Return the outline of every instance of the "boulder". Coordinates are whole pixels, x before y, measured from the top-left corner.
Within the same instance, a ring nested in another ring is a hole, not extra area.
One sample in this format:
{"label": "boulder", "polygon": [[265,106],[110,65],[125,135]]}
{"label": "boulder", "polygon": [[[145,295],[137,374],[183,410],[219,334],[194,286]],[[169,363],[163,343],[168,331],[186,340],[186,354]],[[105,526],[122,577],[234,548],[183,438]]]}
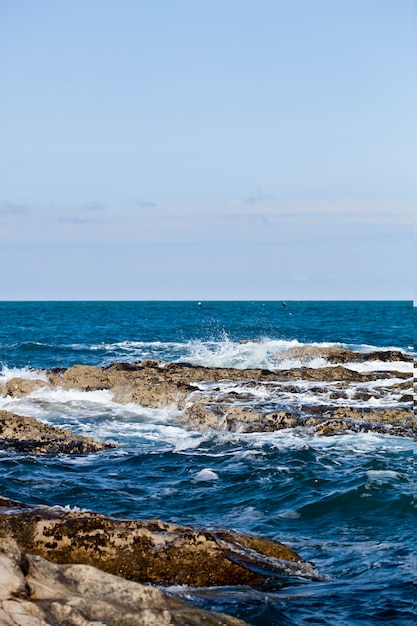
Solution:
{"label": "boulder", "polygon": [[317,358],[322,358],[331,363],[362,362],[372,360],[376,360],[392,362],[396,361],[403,362],[412,362],[414,357],[398,350],[379,350],[368,352],[356,352],[349,349],[333,346],[324,346],[304,345],[302,346],[296,346],[279,352],[274,355],[274,358],[277,363],[290,359],[299,359],[303,364]]}
{"label": "boulder", "polygon": [[52,563],[39,556],[23,553],[14,541],[0,539],[0,624],[7,626],[25,625],[30,626],[85,626],[89,624],[115,626],[201,626],[209,624],[216,626],[244,626],[245,622],[233,617],[196,608],[178,599],[173,598],[156,588],[125,580],[87,565],[65,565]]}
{"label": "boulder", "polygon": [[0,497],[0,538],[14,540],[22,551],[41,556],[55,563],[91,565],[104,571],[136,582],[169,585],[188,585],[192,587],[233,585],[262,585],[272,578],[298,574],[312,578],[317,575],[311,564],[307,563],[296,553],[284,545],[274,541],[230,531],[202,530],[155,520],[146,521],[120,520],[89,512],[65,511],[56,507],[20,507],[16,502],[10,508],[10,501],[3,501]]}
{"label": "boulder", "polygon": [[48,386],[48,383],[46,381],[39,379],[34,379],[12,378],[7,381],[0,386],[0,395],[4,396],[17,397],[21,397],[27,395],[31,393],[35,390],[39,388]]}
{"label": "boulder", "polygon": [[50,371],[47,373],[50,381],[53,386],[58,386],[67,389],[77,388],[86,391],[109,388],[110,384],[106,373],[102,368],[95,366],[79,365],[75,365],[67,369],[58,372]]}
{"label": "boulder", "polygon": [[24,417],[0,409],[0,449],[6,449],[19,452],[42,453],[49,453],[84,454],[101,451],[115,446],[111,444],[100,443],[89,437],[74,434],[67,430],[46,425],[31,417]]}

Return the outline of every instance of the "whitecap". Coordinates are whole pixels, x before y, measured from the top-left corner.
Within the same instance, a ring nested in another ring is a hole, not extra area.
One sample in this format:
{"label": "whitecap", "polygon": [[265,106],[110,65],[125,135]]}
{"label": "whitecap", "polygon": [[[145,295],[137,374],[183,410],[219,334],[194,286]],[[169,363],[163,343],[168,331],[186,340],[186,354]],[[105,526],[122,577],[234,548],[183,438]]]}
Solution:
{"label": "whitecap", "polygon": [[194,480],[199,481],[211,481],[218,480],[219,478],[218,474],[209,468],[204,468],[194,476]]}
{"label": "whitecap", "polygon": [[271,369],[275,367],[274,360],[274,354],[280,351],[293,347],[303,345],[296,340],[290,341],[282,340],[264,339],[253,341],[237,342],[231,341],[225,332],[222,340],[209,342],[201,341],[192,341],[187,346],[187,354],[179,361],[188,361],[196,365],[208,367],[230,367],[238,369],[251,369],[262,368]]}
{"label": "whitecap", "polygon": [[413,372],[413,363],[405,361],[390,361],[370,360],[370,361],[346,363],[344,365],[345,368],[361,373],[365,373],[377,371],[386,371],[410,373],[410,377]]}
{"label": "whitecap", "polygon": [[300,513],[296,511],[288,509],[278,513],[278,517],[286,519],[296,519],[300,518]]}
{"label": "whitecap", "polygon": [[380,483],[392,479],[396,480],[402,477],[401,474],[396,471],[392,470],[370,470],[366,472],[366,473],[370,481]]}
{"label": "whitecap", "polygon": [[6,383],[8,381],[14,378],[19,378],[29,380],[42,380],[46,382],[50,382],[45,372],[39,369],[32,369],[28,367],[19,368],[15,367],[10,368],[6,366],[3,366],[0,372],[0,384]]}

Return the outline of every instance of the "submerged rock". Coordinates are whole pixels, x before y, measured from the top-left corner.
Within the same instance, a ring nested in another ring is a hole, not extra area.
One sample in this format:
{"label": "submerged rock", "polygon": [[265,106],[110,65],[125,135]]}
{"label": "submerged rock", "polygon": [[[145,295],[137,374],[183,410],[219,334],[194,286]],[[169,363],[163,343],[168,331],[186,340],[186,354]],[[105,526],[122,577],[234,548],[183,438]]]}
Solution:
{"label": "submerged rock", "polygon": [[234,585],[260,586],[272,578],[298,574],[313,578],[318,573],[296,553],[284,545],[274,541],[229,531],[201,530],[155,520],[148,521],[118,520],[89,512],[72,511],[68,512],[58,508],[36,507],[19,508],[19,504],[0,499],[0,538],[14,540],[22,551],[41,556],[55,563],[91,565],[109,573],[137,582],[167,585],[184,584],[194,587]]}
{"label": "submerged rock", "polygon": [[80,626],[89,624],[115,626],[201,626],[209,624],[213,626],[244,626],[245,622],[233,617],[196,608],[178,599],[173,598],[156,588],[125,580],[87,565],[80,564],[68,565],[52,563],[41,557],[22,552],[14,541],[0,539],[0,624],[7,626],[23,625],[32,626]]}
{"label": "submerged rock", "polygon": [[74,434],[69,431],[44,424],[31,417],[24,417],[0,409],[0,448],[19,452],[42,453],[49,453],[84,454],[95,452],[114,447],[114,445],[97,442],[92,438]]}

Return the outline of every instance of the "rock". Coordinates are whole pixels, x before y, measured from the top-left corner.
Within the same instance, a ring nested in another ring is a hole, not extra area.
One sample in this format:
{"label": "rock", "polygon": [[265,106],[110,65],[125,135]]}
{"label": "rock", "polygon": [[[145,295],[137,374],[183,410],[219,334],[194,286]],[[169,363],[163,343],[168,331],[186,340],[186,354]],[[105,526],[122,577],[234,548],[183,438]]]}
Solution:
{"label": "rock", "polygon": [[307,367],[289,370],[285,372],[288,378],[295,378],[303,380],[332,382],[341,381],[358,382],[370,380],[374,380],[375,378],[373,374],[362,374],[339,365],[338,366],[317,368],[307,368]]}
{"label": "rock", "polygon": [[344,420],[339,419],[337,420],[326,420],[320,424],[320,426],[315,430],[315,434],[321,436],[326,436],[344,434],[347,430],[354,431],[354,422],[350,423]]}
{"label": "rock", "polygon": [[[359,422],[367,422],[373,424],[382,424],[394,426],[399,434],[410,436],[417,436],[417,417],[412,409],[408,410],[386,409],[361,410],[348,407],[341,407],[332,412],[332,418],[345,419],[350,419]],[[391,431],[392,429],[387,429]]]}
{"label": "rock", "polygon": [[0,409],[0,448],[12,450],[19,452],[42,453],[48,453],[85,454],[115,447],[114,445],[97,442],[89,437],[74,435],[70,431],[46,425],[31,417],[23,417]]}
{"label": "rock", "polygon": [[207,404],[200,402],[195,402],[189,406],[178,419],[178,423],[185,424],[193,429],[203,432],[210,429],[223,430],[227,430],[227,425],[225,415],[225,410],[218,405],[208,402]]}
{"label": "rock", "polygon": [[400,436],[417,437],[417,418],[412,410],[381,409],[363,410],[356,409],[346,406],[324,414],[322,421],[314,432],[319,435],[325,435],[340,434],[347,431],[355,432],[366,431],[377,432]]}
{"label": "rock", "polygon": [[274,355],[274,358],[277,363],[291,359],[300,359],[303,364],[317,358],[322,358],[331,363],[361,362],[373,360],[387,361],[392,362],[396,361],[403,362],[413,362],[413,357],[398,350],[379,350],[365,353],[363,352],[355,352],[351,350],[334,346],[326,347],[322,346],[303,345],[305,346],[296,346],[279,352]]}
{"label": "rock", "polygon": [[[210,429],[251,432],[271,431],[297,427],[317,428],[321,423],[326,432],[333,430],[347,432],[348,427],[337,426],[333,420],[344,419],[349,428],[375,431],[377,422],[380,433],[384,431],[382,413],[367,413],[366,417],[332,414],[334,402],[353,400],[365,404],[372,400],[376,392],[379,397],[397,387],[402,393],[398,398],[399,403],[412,405],[411,372],[377,371],[357,372],[340,364],[318,368],[304,366],[287,370],[272,371],[260,369],[209,368],[183,363],[169,363],[158,361],[144,361],[133,364],[118,363],[102,368],[95,366],[76,365],[68,369],[48,370],[51,386],[85,390],[110,389],[114,402],[125,403],[136,402],[146,407],[159,408],[170,406],[182,412],[178,419],[180,423],[201,431]],[[324,356],[330,362],[347,362],[365,360],[370,355],[335,347],[298,346],[280,353],[281,358],[297,357],[303,360]],[[280,393],[296,395],[300,390],[300,380],[318,384],[309,385],[309,393],[323,396],[322,406],[296,405],[288,411],[273,411],[274,405],[267,397],[277,398]],[[395,410],[396,420],[389,432],[415,437],[416,429],[414,420]],[[5,392],[20,395],[45,382],[14,379],[9,382]],[[370,356],[380,360],[407,361],[411,358],[400,351],[374,351]],[[387,389],[379,384],[377,389],[354,384],[366,382],[387,380]],[[231,383],[225,392],[224,382]],[[323,426],[331,418],[332,425]],[[392,384],[393,377],[399,380]],[[359,420],[361,426],[354,426]]]}
{"label": "rock", "polygon": [[105,389],[110,387],[110,383],[105,371],[99,367],[95,366],[75,365],[58,373],[49,372],[49,378],[52,385],[61,387],[65,389],[70,389],[74,388],[81,389],[85,391],[90,391],[100,389]]}
{"label": "rock", "polygon": [[72,511],[68,512],[56,507],[20,508],[15,504],[10,508],[0,508],[0,538],[15,540],[22,551],[41,556],[55,563],[91,565],[109,573],[137,582],[167,585],[212,586],[237,585],[262,585],[272,578],[285,576],[300,572],[310,578],[318,574],[291,549],[277,542],[228,531],[200,530],[154,520],[149,521],[117,520],[89,512]]}
{"label": "rock", "polygon": [[48,383],[46,381],[39,379],[32,379],[12,378],[7,381],[0,386],[0,395],[5,396],[17,397],[21,397],[27,395],[31,393],[35,390],[39,388],[48,386]]}
{"label": "rock", "polygon": [[397,350],[380,350],[378,351],[371,351],[373,352],[363,354],[363,360],[377,360],[387,362],[392,362],[396,361],[413,363],[413,356],[402,352]]}
{"label": "rock", "polygon": [[359,354],[347,349],[335,347],[324,347],[318,346],[305,345],[301,346],[295,346],[279,352],[274,355],[274,358],[277,363],[287,360],[298,359],[305,363],[312,360],[312,359],[323,358],[330,362],[334,362],[341,363],[354,361],[358,359]]}
{"label": "rock", "polygon": [[7,626],[21,625],[26,626],[86,626],[90,624],[112,626],[197,626],[210,624],[214,626],[244,626],[244,622],[236,618],[196,608],[178,599],[173,598],[156,588],[125,580],[84,564],[66,565],[51,563],[39,556],[26,554],[20,550],[15,542],[0,539],[0,624]]}

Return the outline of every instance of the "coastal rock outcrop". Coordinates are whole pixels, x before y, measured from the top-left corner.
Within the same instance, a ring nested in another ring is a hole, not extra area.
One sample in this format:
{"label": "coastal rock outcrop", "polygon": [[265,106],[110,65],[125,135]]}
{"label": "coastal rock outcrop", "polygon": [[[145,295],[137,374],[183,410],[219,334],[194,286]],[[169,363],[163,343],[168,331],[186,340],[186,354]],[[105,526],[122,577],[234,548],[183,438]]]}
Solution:
{"label": "coastal rock outcrop", "polygon": [[0,410],[0,449],[14,450],[18,452],[43,453],[85,454],[100,451],[114,446],[115,445],[98,442],[91,438],[79,435],[75,435],[69,431],[44,424],[34,418],[21,416],[4,410]]}
{"label": "coastal rock outcrop", "polygon": [[14,541],[0,539],[0,624],[7,626],[84,626],[88,624],[114,626],[201,626],[209,624],[213,626],[244,626],[245,622],[233,617],[203,610],[171,597],[156,588],[125,580],[84,564],[66,565],[52,563],[39,556],[23,553]]}
{"label": "coastal rock outcrop", "polygon": [[25,379],[16,377],[11,379],[0,385],[0,396],[22,397],[31,393],[39,388],[48,386],[48,382],[41,379]]}
{"label": "coastal rock outcrop", "polygon": [[[336,347],[297,346],[281,352],[276,357],[283,365],[287,359],[299,359],[301,366],[288,369],[246,369],[210,367],[150,360],[134,363],[115,363],[106,367],[75,365],[66,369],[59,368],[45,371],[38,380],[12,379],[2,385],[0,393],[13,399],[49,387],[86,391],[109,390],[113,401],[121,404],[136,403],[149,408],[163,408],[171,406],[177,409],[179,423],[197,430],[217,429],[235,432],[269,432],[286,428],[307,428],[318,435],[342,434],[347,432],[370,431],[406,436],[417,437],[417,422],[413,410],[413,383],[411,367],[412,357],[397,350],[382,350],[369,353],[359,353]],[[384,366],[380,372],[366,367],[364,372],[345,366],[350,363],[366,361],[393,362],[393,369]],[[311,360],[319,357],[326,360],[322,367],[311,367]],[[37,444],[38,451],[54,451],[53,444],[43,446]],[[391,398],[389,404],[385,399],[388,394]],[[21,443],[14,448],[23,449]]]}
{"label": "coastal rock outcrop", "polygon": [[298,359],[302,362],[307,362],[313,359],[322,358],[331,363],[351,363],[369,361],[398,362],[413,362],[412,356],[404,353],[398,350],[378,350],[370,352],[356,352],[349,349],[333,346],[326,346],[305,345],[301,346],[295,346],[279,352],[274,356],[277,363],[291,359]]}
{"label": "coastal rock outcrop", "polygon": [[210,429],[225,430],[232,432],[271,432],[291,428],[308,428],[312,434],[321,435],[342,434],[348,432],[360,432],[369,431],[387,434],[417,438],[417,420],[412,410],[379,409],[367,410],[358,410],[347,406],[332,410],[325,406],[319,407],[306,407],[302,406],[296,411],[263,412],[246,406],[234,407],[226,402],[205,403],[195,402],[183,412],[178,421],[196,430],[205,431]]}
{"label": "coastal rock outcrop", "polygon": [[0,538],[14,540],[22,551],[41,556],[55,563],[91,565],[101,570],[136,582],[166,585],[186,584],[192,587],[239,585],[260,586],[272,578],[297,574],[312,578],[318,576],[314,568],[291,549],[275,541],[224,530],[201,530],[155,520],[148,521],[118,520],[86,511],[65,511],[59,508],[21,506],[6,499],[0,498]]}

